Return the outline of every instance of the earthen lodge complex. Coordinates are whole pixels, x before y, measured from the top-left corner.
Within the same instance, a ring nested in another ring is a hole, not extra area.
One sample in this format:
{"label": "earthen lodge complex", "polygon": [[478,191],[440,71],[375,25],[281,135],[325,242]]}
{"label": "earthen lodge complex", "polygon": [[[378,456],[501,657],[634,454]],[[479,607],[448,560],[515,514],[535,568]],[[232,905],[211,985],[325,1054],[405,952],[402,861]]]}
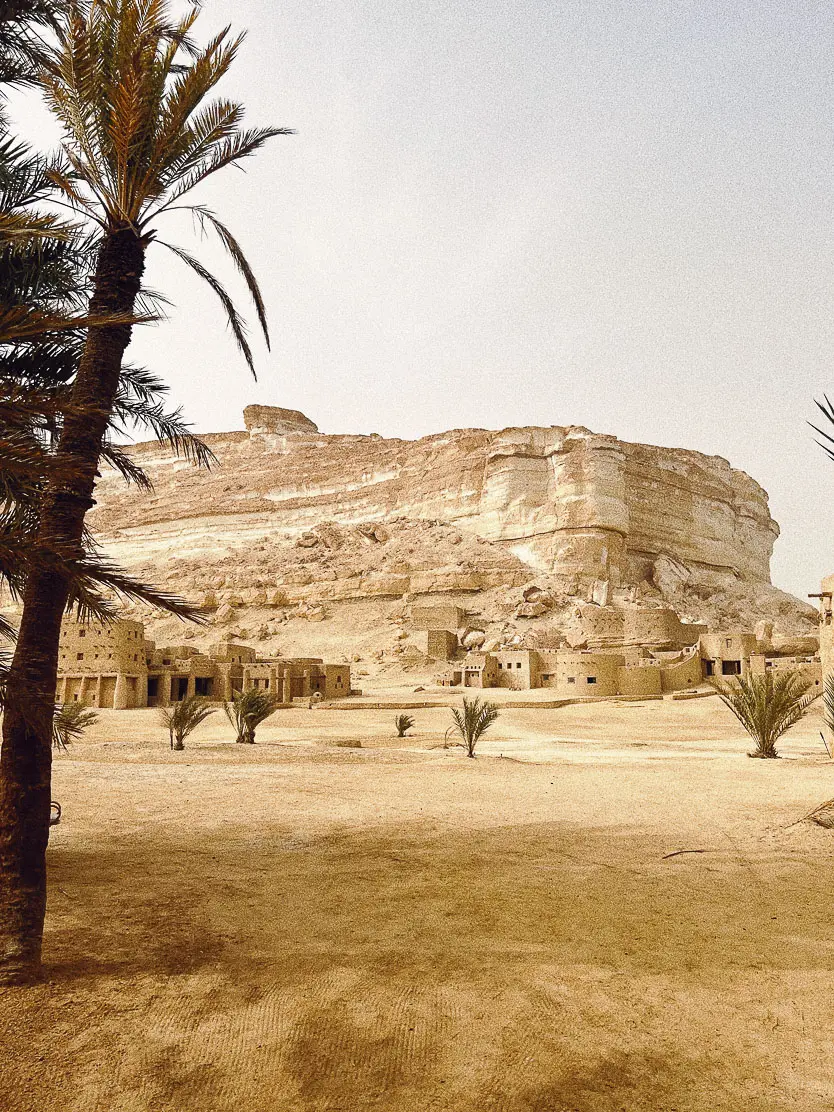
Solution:
{"label": "earthen lodge complex", "polygon": [[110,625],[65,622],[61,632],[57,697],[59,703],[76,702],[102,709],[126,709],[170,705],[194,694],[218,701],[231,699],[234,693],[251,688],[278,693],[284,703],[313,698],[331,699],[349,695],[351,684],[349,664],[327,664],[317,658],[259,658],[252,647],[225,640],[202,652],[186,644],[159,648],[145,637],[142,622],[123,620]]}
{"label": "earthen lodge complex", "polygon": [[793,655],[778,652],[771,643],[772,625],[765,623],[755,632],[742,631],[710,632],[701,624],[682,622],[671,608],[645,607],[623,610],[607,607],[588,606],[581,609],[582,632],[575,645],[550,650],[486,643],[479,649],[463,653],[459,634],[453,628],[465,622],[464,612],[452,607],[427,608],[416,613],[416,624],[422,629],[428,654],[447,662],[437,681],[442,685],[453,687],[529,689],[548,688],[565,697],[614,696],[648,697],[695,689],[710,679],[723,679],[773,670],[800,670],[816,687],[821,685],[821,667],[817,654]]}

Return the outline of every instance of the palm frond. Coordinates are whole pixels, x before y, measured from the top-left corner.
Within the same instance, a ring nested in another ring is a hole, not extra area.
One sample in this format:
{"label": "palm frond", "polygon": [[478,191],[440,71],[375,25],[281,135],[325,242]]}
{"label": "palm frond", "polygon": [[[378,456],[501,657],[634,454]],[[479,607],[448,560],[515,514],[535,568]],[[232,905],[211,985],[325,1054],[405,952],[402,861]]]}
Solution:
{"label": "palm frond", "polygon": [[204,281],[209,285],[220,301],[226,314],[228,324],[237,344],[245,359],[254,378],[257,378],[251,349],[246,336],[246,327],[236,308],[232,299],[221,283],[196,258],[183,248],[160,240],[161,244],[169,249],[197,274]]}
{"label": "palm frond", "polygon": [[204,721],[213,713],[214,709],[203,696],[193,695],[183,699],[170,708],[159,708],[158,714],[160,721],[169,731],[171,749],[184,749],[184,740]]}
{"label": "palm frond", "polygon": [[101,451],[101,458],[118,472],[126,482],[132,484],[145,493],[153,492],[153,483],[149,477],[130,457],[121,446],[115,444],[106,439],[102,444]]}
{"label": "palm frond", "polygon": [[[834,437],[830,434],[811,422],[808,422],[811,428],[823,438],[823,441],[817,441],[817,443],[826,453],[830,458],[834,459]],[[828,396],[823,394],[824,402],[814,399],[816,405],[830,425],[834,426],[834,407]]]}
{"label": "palm frond", "polygon": [[56,704],[53,720],[53,748],[66,750],[69,744],[82,736],[84,732],[98,720],[99,716],[95,711],[88,708],[81,703]]}
{"label": "palm frond", "polygon": [[715,686],[721,699],[756,743],[756,756],[777,757],[776,741],[803,717],[817,696],[813,691],[809,693],[812,683],[797,671],[775,671],[769,669],[763,673],[737,677],[731,682],[716,682]]}
{"label": "palm frond", "polygon": [[280,698],[274,693],[251,688],[244,691],[234,693],[231,702],[224,701],[223,706],[225,714],[236,731],[236,742],[254,743],[256,730],[258,726],[276,711],[281,704]]}
{"label": "palm frond", "polygon": [[232,258],[236,267],[243,278],[255,306],[267,346],[270,347],[270,341],[265,307],[258,282],[239,244],[226,225],[209,209],[204,206],[189,206],[204,226],[207,222],[215,230],[224,246]]}
{"label": "palm frond", "polygon": [[499,717],[499,711],[496,705],[486,701],[482,702],[479,696],[471,700],[464,696],[462,710],[452,708],[453,729],[459,734],[467,751],[467,756],[474,758],[477,744],[480,739],[489,729]]}

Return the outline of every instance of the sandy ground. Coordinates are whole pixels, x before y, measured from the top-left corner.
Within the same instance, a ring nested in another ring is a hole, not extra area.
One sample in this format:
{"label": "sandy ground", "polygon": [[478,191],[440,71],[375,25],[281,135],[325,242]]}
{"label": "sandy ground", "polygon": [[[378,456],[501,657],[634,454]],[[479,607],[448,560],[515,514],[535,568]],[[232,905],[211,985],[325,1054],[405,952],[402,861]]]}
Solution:
{"label": "sandy ground", "polygon": [[56,759],[55,792],[65,817],[53,832],[45,984],[0,992],[1,1112],[563,1112],[760,1112],[834,1108],[834,1061],[830,1053],[834,978],[834,912],[831,898],[834,833],[795,820],[834,794],[834,766],[819,743],[817,711],[783,741],[783,761],[748,761],[746,739],[717,698],[689,702],[609,703],[549,710],[506,710],[475,761],[442,747],[448,709],[418,710],[415,737],[404,743],[392,738],[393,711],[282,711],[260,730],[255,748],[234,746],[220,712],[202,727],[185,753],[172,754],[152,712],[105,712],[87,740]]}

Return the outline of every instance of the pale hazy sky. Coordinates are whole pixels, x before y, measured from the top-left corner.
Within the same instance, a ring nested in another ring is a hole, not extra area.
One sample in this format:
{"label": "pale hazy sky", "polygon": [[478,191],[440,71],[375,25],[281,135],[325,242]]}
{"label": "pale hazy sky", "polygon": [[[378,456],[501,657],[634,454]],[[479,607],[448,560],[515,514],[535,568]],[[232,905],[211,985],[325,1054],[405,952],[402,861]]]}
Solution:
{"label": "pale hazy sky", "polygon": [[[579,424],[629,440],[684,447],[724,456],[765,485],[782,532],[773,562],[774,583],[803,596],[834,568],[834,467],[812,440],[813,397],[834,389],[834,242],[831,216],[834,181],[834,0],[318,0],[207,0],[202,33],[228,21],[250,33],[223,91],[247,104],[249,122],[296,127],[240,172],[228,171],[202,193],[238,234],[263,283],[273,334],[272,354],[259,347],[257,385],[236,353],[210,293],[160,248],[151,253],[150,281],[176,301],[171,320],[137,337],[132,356],[164,374],[199,431],[241,428],[243,406],[253,401],[302,409],[326,432],[373,432],[409,438],[460,426]],[[49,141],[49,126],[37,109],[17,99],[15,113],[39,142]],[[207,243],[201,256],[226,275],[230,269]],[[170,238],[191,243],[190,228],[171,224]]]}

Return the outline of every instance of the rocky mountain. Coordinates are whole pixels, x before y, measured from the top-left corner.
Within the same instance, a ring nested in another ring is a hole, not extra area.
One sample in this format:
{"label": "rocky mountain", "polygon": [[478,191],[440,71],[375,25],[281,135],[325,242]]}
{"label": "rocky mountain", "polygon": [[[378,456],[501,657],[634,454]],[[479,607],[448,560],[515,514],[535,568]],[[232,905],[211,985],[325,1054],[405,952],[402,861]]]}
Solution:
{"label": "rocky mountain", "polygon": [[[286,638],[299,618],[343,624],[348,648],[361,603],[386,604],[395,619],[414,596],[453,596],[503,634],[516,624],[527,637],[568,625],[577,600],[628,606],[638,599],[673,603],[680,612],[720,628],[774,619],[786,633],[810,631],[816,611],[770,586],[769,564],[778,530],[762,486],[718,456],[623,442],[576,426],[455,430],[410,441],[370,436],[323,434],[300,412],[253,405],[244,412],[245,431],[204,436],[218,461],[209,472],[173,458],[159,442],[136,445],[132,452],[155,483],[152,494],[139,494],[109,470],[101,476],[90,524],[105,549],[125,566],[207,605],[215,622],[244,628],[249,636]],[[526,611],[524,592],[539,586],[553,603],[547,615]],[[368,636],[373,637],[374,617],[368,611]]]}

